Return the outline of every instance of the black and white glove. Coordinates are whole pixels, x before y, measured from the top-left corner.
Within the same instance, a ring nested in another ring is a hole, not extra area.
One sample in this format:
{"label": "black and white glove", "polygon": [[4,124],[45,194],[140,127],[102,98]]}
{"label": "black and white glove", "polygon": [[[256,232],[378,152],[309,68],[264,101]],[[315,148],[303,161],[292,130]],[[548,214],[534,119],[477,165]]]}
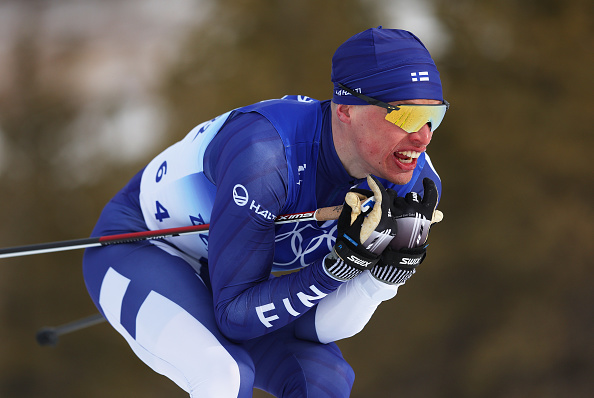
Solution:
{"label": "black and white glove", "polygon": [[437,209],[438,193],[435,183],[429,178],[423,179],[424,195],[422,200],[416,192],[409,193],[402,197],[395,198],[391,206],[392,215],[397,226],[397,234],[391,241],[388,247],[383,251],[379,260],[371,271],[372,275],[379,280],[391,284],[404,284],[415,272],[416,267],[421,264],[426,255],[426,243],[431,225],[443,220],[443,214]]}
{"label": "black and white glove", "polygon": [[[332,252],[325,258],[324,265],[327,272],[336,279],[345,281],[355,277],[365,270],[370,269],[379,261],[380,255],[388,245],[396,233],[394,221],[391,217],[390,206],[397,196],[393,190],[386,190],[376,178],[368,175],[367,180],[371,190],[353,189],[346,194],[344,206],[338,220],[336,242]],[[374,203],[365,203],[372,195]]]}

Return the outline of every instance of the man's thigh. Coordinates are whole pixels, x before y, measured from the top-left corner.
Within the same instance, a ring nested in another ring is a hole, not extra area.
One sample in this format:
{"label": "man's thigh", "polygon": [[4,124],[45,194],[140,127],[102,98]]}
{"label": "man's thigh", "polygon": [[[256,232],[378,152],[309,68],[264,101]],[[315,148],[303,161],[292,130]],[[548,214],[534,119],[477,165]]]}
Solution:
{"label": "man's thigh", "polygon": [[251,396],[253,380],[253,365],[247,352],[238,345],[227,340],[220,332],[215,321],[211,294],[191,266],[181,258],[170,254],[149,242],[138,242],[86,250],[84,261],[84,275],[91,297],[110,323],[127,341],[138,357],[155,371],[168,377],[193,396],[209,395],[222,397]]}
{"label": "man's thigh", "polygon": [[292,325],[288,326],[262,337],[246,342],[242,345],[249,352],[255,367],[255,379],[254,386],[278,397],[314,397],[321,398],[325,397],[340,398],[349,396],[354,380],[354,373],[351,367],[344,359],[337,345],[333,343],[325,344],[302,340],[295,337]]}

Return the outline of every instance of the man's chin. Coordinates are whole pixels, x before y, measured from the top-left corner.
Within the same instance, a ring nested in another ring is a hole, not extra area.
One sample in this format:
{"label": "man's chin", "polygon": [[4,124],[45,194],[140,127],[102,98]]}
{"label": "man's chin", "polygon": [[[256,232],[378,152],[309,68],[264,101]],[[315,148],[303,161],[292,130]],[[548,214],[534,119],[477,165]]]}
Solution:
{"label": "man's chin", "polygon": [[413,171],[408,172],[393,174],[389,176],[383,178],[397,185],[403,185],[408,184],[411,180],[413,175]]}

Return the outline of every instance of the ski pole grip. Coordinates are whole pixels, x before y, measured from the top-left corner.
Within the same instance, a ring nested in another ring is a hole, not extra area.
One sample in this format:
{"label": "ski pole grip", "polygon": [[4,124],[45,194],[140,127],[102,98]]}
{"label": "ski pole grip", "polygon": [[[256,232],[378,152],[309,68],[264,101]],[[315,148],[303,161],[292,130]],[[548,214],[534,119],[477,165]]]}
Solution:
{"label": "ski pole grip", "polygon": [[314,217],[317,221],[322,221],[337,220],[341,213],[343,205],[339,205],[337,206],[327,207],[321,208],[316,210]]}

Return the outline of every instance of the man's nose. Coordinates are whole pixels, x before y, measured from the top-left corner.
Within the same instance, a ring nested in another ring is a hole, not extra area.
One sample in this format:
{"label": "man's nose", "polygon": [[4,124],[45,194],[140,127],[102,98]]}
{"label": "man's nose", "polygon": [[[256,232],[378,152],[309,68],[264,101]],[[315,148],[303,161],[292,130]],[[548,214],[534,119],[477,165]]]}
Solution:
{"label": "man's nose", "polygon": [[427,123],[416,132],[410,133],[410,138],[413,142],[417,142],[421,145],[423,146],[427,146],[430,142],[432,138],[433,133],[430,128],[428,123]]}

